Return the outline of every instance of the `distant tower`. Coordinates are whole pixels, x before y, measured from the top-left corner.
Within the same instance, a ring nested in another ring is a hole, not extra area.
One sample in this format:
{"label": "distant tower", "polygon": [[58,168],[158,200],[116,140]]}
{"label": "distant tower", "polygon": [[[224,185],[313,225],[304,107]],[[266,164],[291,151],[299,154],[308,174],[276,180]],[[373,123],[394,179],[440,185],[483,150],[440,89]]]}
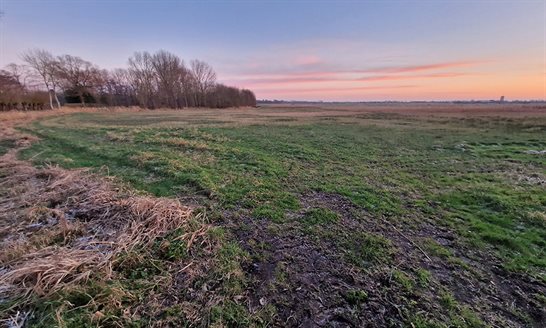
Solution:
{"label": "distant tower", "polygon": [[500,99],[500,101],[501,103],[505,101],[505,96],[501,96]]}

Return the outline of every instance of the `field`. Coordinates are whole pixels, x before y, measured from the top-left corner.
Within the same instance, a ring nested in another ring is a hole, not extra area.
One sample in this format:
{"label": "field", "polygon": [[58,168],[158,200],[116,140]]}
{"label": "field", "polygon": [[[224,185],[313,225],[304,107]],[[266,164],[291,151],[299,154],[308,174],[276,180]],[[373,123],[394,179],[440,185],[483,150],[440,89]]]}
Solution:
{"label": "field", "polygon": [[[38,169],[90,169],[85,173],[146,198],[175,199],[189,207],[201,223],[161,234],[145,248],[133,248],[119,256],[132,260],[115,261],[108,279],[93,274],[70,289],[35,297],[24,306],[10,301],[8,311],[32,307],[31,326],[44,327],[60,321],[67,326],[166,326],[267,327],[295,326],[362,327],[539,327],[546,319],[546,106],[527,104],[421,104],[272,106],[249,109],[157,111],[84,111],[39,117],[17,125],[15,132],[0,139],[0,155],[11,152],[23,134],[30,141],[16,153],[21,163],[31,163]],[[189,230],[207,226],[202,242],[179,243]],[[1,178],[8,174],[0,167]]]}

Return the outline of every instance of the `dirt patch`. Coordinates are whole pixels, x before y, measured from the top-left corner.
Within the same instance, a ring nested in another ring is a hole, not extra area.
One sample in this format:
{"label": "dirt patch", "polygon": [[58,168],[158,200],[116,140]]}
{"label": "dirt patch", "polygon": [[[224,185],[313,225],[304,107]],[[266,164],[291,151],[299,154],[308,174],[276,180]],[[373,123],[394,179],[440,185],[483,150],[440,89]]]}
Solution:
{"label": "dirt patch", "polygon": [[[256,312],[260,307],[270,304],[275,306],[277,315],[273,324],[278,327],[283,325],[308,327],[329,325],[333,326],[356,325],[363,313],[356,313],[342,296],[352,288],[364,287],[366,283],[354,273],[355,269],[344,265],[337,255],[332,252],[327,252],[301,233],[296,226],[283,225],[282,229],[273,234],[268,231],[273,225],[263,220],[253,220],[247,217],[244,221],[250,228],[246,231],[234,232],[245,248],[253,257],[253,261],[250,266],[245,268],[252,280],[249,298],[249,307],[251,312]],[[256,243],[261,245],[256,249]]]}

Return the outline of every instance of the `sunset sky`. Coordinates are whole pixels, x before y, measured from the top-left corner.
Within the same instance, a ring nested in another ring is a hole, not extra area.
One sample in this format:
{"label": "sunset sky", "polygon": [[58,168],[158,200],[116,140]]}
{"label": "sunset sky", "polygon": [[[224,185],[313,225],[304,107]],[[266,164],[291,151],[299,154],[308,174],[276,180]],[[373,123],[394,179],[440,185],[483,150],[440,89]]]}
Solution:
{"label": "sunset sky", "polygon": [[44,48],[56,54],[66,53],[79,56],[104,68],[126,67],[127,59],[134,51],[163,49],[177,54],[187,61],[193,58],[205,60],[215,68],[221,82],[254,90],[258,99],[349,101],[372,100],[432,100],[497,99],[503,95],[508,99],[546,99],[546,1],[286,1],[206,1],[192,2],[170,1],[31,1],[0,0],[0,10],[4,13],[0,20],[0,68],[12,62],[20,63],[19,55],[29,48]]}

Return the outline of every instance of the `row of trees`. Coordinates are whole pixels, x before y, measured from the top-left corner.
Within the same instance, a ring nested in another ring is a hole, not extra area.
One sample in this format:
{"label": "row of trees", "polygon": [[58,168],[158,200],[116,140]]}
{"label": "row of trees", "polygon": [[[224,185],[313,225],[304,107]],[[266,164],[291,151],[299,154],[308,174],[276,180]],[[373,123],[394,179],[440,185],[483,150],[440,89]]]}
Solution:
{"label": "row of trees", "polygon": [[256,99],[252,91],[228,86],[218,83],[216,74],[211,66],[201,60],[191,60],[188,67],[178,56],[162,50],[152,54],[147,52],[136,52],[128,61],[128,68],[109,70],[102,69],[88,61],[69,55],[55,56],[44,50],[32,50],[21,55],[25,65],[10,64],[5,70],[0,71],[0,103],[29,103],[30,97],[40,95],[40,101],[49,103],[49,108],[61,107],[62,103],[79,103],[84,106],[91,103],[107,106],[139,106],[147,108],[162,108],[207,107],[220,108],[256,105]]}
{"label": "row of trees", "polygon": [[47,102],[47,92],[36,90],[31,90],[25,87],[24,82],[22,80],[22,73],[18,65],[10,64],[4,70],[0,70],[0,111],[15,110],[15,109],[28,110],[37,110],[44,109]]}

